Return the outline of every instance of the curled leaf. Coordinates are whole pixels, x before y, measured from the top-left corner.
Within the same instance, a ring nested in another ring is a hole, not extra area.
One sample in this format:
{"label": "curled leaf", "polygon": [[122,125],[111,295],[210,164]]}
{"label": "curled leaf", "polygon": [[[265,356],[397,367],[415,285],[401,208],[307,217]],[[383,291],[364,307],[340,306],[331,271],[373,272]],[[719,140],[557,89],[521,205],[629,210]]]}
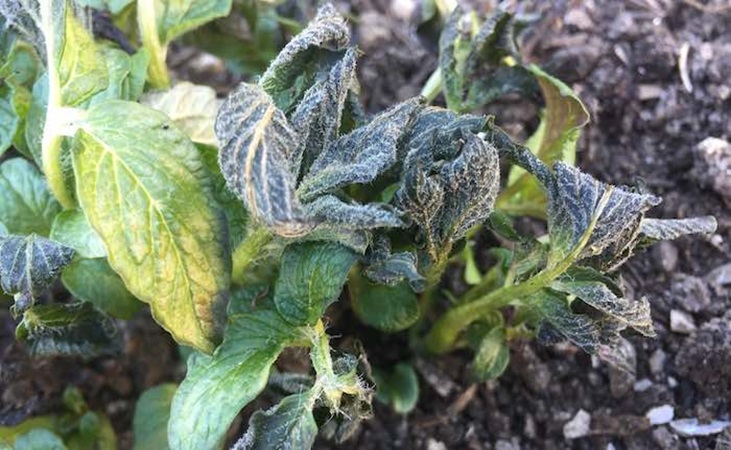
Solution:
{"label": "curled leaf", "polygon": [[530,299],[531,306],[537,310],[543,320],[559,333],[586,352],[591,354],[595,354],[600,344],[600,332],[596,323],[587,316],[572,312],[565,297],[548,290],[542,290],[535,294]]}
{"label": "curled leaf", "polygon": [[717,222],[715,218],[711,216],[700,217],[685,219],[662,219],[644,218],[640,224],[640,233],[643,237],[653,241],[668,240],[672,240],[684,235],[700,233],[713,233],[717,227]]}
{"label": "curled leaf", "polygon": [[365,230],[386,227],[402,227],[405,223],[399,211],[387,205],[374,203],[368,204],[360,204],[353,202],[346,202],[332,195],[324,195],[303,206],[308,215],[318,222],[318,229],[327,229],[338,228],[342,230]]}
{"label": "curled leaf", "polygon": [[471,371],[474,378],[479,381],[484,381],[497,378],[504,372],[508,365],[510,358],[510,352],[507,343],[505,327],[499,326],[491,329],[481,340],[476,350],[474,359],[471,365]]}
{"label": "curled leaf", "polygon": [[383,237],[375,241],[368,259],[367,264],[364,270],[364,274],[371,280],[377,283],[384,284],[392,286],[405,279],[409,282],[410,287],[416,292],[422,292],[426,287],[426,279],[417,271],[417,259],[415,254],[411,252],[405,252],[391,253],[390,243],[387,238]]}

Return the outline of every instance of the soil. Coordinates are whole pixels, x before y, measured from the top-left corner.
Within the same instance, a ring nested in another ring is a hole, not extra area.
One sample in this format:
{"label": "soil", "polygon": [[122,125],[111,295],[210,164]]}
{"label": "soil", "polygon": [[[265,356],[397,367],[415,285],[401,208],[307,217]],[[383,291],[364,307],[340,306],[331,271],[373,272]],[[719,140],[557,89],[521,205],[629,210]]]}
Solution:
{"label": "soil", "polygon": [[[654,212],[658,217],[684,217],[713,214],[720,225],[715,236],[685,238],[658,246],[635,257],[620,270],[629,297],[647,297],[652,304],[657,340],[628,334],[626,344],[636,355],[636,375],[616,371],[569,345],[542,346],[534,342],[514,342],[509,370],[497,381],[472,385],[467,375],[468,354],[455,353],[436,359],[423,359],[410,353],[405,335],[381,335],[358,324],[345,306],[333,311],[329,318],[333,335],[358,336],[372,362],[381,365],[412,359],[420,375],[421,398],[415,410],[405,418],[376,402],[374,418],[364,423],[349,441],[339,446],[319,439],[317,448],[388,449],[666,449],[731,448],[730,432],[707,437],[681,437],[667,425],[652,426],[644,416],[651,408],[670,404],[676,418],[731,420],[731,214],[730,193],[718,188],[730,185],[712,177],[730,176],[728,170],[714,166],[697,148],[708,137],[730,140],[731,13],[726,2],[636,0],[624,2],[520,2],[522,12],[539,12],[541,18],[523,35],[523,60],[536,62],[575,88],[593,117],[579,144],[578,165],[604,182],[642,185],[665,199]],[[17,423],[27,417],[58,410],[61,392],[69,383],[80,387],[93,408],[106,411],[116,428],[122,449],[132,448],[131,423],[135,400],[144,389],[169,380],[179,381],[185,373],[174,343],[145,313],[121,325],[126,347],[122,356],[85,362],[66,359],[32,360],[14,337],[14,322],[4,307],[0,315],[0,425]],[[436,39],[433,30],[417,27],[406,0],[354,0],[343,6],[359,19],[354,28],[363,55],[358,66],[364,104],[371,113],[417,94],[436,65]],[[521,139],[536,126],[535,109],[517,101],[506,101],[490,108],[500,123]],[[684,332],[671,331],[670,314],[684,313],[692,322]],[[459,269],[444,287],[461,289]],[[237,77],[221,76],[216,81],[219,93],[228,84]],[[583,437],[567,438],[585,418]],[[240,434],[246,425],[247,410],[231,435]],[[301,355],[293,353],[279,363],[296,364]],[[491,236],[481,235],[477,243],[489,242]],[[482,9],[491,9],[485,2],[473,1]],[[678,62],[686,51],[687,64]],[[344,337],[335,344],[349,345]]]}

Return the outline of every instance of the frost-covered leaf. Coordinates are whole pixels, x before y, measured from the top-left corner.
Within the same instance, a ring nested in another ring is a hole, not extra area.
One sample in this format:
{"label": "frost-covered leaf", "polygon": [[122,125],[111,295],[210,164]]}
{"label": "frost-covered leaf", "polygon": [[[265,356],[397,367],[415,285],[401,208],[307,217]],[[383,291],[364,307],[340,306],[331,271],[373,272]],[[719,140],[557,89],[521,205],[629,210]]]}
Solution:
{"label": "frost-covered leaf", "polygon": [[220,163],[223,174],[230,189],[245,202],[247,208],[254,218],[264,224],[275,234],[287,237],[297,237],[305,234],[315,226],[305,215],[295,193],[295,174],[298,168],[293,167],[292,154],[301,144],[300,138],[289,124],[283,113],[276,107],[267,93],[259,86],[243,83],[223,102],[214,126],[220,147]]}
{"label": "frost-covered leaf", "polygon": [[0,219],[11,234],[25,235],[33,233],[43,236],[48,236],[55,216],[60,212],[61,207],[49,191],[47,184],[39,170],[27,161],[21,158],[15,158],[4,161],[0,166]]}
{"label": "frost-covered leaf", "polygon": [[342,137],[324,149],[312,165],[297,191],[299,198],[306,202],[322,194],[332,192],[346,185],[370,183],[397,162],[398,147],[413,117],[421,108],[421,100],[413,99],[397,105],[375,116],[371,122]]}
{"label": "frost-covered leaf", "polygon": [[403,227],[405,223],[399,211],[388,205],[375,203],[365,204],[360,204],[353,202],[346,202],[332,195],[324,195],[305,205],[304,208],[308,216],[313,218],[318,224],[318,229],[365,230],[386,227]]}
{"label": "frost-covered leaf", "polygon": [[510,353],[504,327],[499,326],[491,329],[480,341],[476,349],[474,358],[471,365],[471,372],[473,377],[478,381],[484,381],[497,378],[504,372],[508,365],[510,358]]}
{"label": "frost-covered leaf", "polygon": [[130,319],[141,308],[142,303],[133,296],[127,289],[122,279],[112,269],[104,258],[96,258],[92,259],[78,259],[69,264],[63,271],[61,278],[64,285],[74,297],[90,303],[111,316],[124,319]]}
{"label": "frost-covered leaf", "polygon": [[283,111],[288,112],[294,104],[313,83],[317,75],[329,66],[341,50],[348,45],[350,38],[349,29],[344,18],[339,15],[332,4],[328,3],[319,8],[316,18],[308,24],[307,28],[292,39],[271,63],[259,82],[263,89],[273,98],[276,105]]}
{"label": "frost-covered leaf", "polygon": [[37,298],[55,279],[59,274],[62,268],[69,264],[74,254],[74,250],[61,244],[39,236],[32,234],[28,236],[16,236],[12,235],[0,236],[0,280],[3,290],[9,294],[18,294],[22,296],[16,298],[16,306],[19,312],[32,305],[33,300]]}
{"label": "frost-covered leaf", "polygon": [[376,399],[391,406],[397,414],[408,414],[414,409],[418,401],[420,389],[416,372],[412,365],[407,363],[402,362],[397,364],[390,370],[380,370],[374,369],[373,375],[376,383]]}
{"label": "frost-covered leaf", "polygon": [[652,337],[656,335],[653,327],[649,302],[644,298],[638,301],[634,301],[618,296],[603,283],[596,281],[575,281],[568,277],[563,277],[551,284],[551,288],[574,295],[589,305],[616,320],[633,328],[646,336]]}
{"label": "frost-covered leaf", "polygon": [[417,258],[414,253],[405,251],[403,252],[391,253],[390,242],[386,237],[379,236],[375,241],[367,260],[367,264],[364,270],[365,276],[377,283],[389,285],[394,285],[403,280],[407,281],[412,289],[416,292],[422,292],[426,287],[426,279],[418,272],[417,265]]}
{"label": "frost-covered leaf", "polygon": [[89,222],[104,242],[112,268],[123,278],[129,291],[142,301],[150,304],[154,318],[180,342],[208,352],[212,351],[220,335],[225,302],[229,286],[230,260],[225,238],[226,229],[222,214],[212,194],[212,179],[194,145],[164,114],[135,103],[112,100],[95,105],[89,109],[83,127],[74,138],[73,162],[79,200]]}
{"label": "frost-covered leaf", "polygon": [[364,278],[357,276],[352,276],[348,284],[351,303],[354,312],[363,323],[385,332],[394,332],[403,330],[414,324],[419,319],[420,311],[418,297],[405,281],[392,286],[373,283]]}
{"label": "frost-covered leaf", "polygon": [[349,249],[339,244],[330,242],[307,242],[288,246],[284,251],[279,276],[275,285],[274,302],[279,313],[289,322],[295,325],[313,325],[322,315],[327,307],[338,299],[350,269],[357,259],[357,255]]}
{"label": "frost-covered leaf", "polygon": [[310,449],[314,443],[318,428],[312,410],[315,399],[310,391],[285,397],[279,404],[266,411],[258,411],[252,415],[247,432],[232,448],[232,450],[267,450],[272,449],[287,450]]}
{"label": "frost-covered leaf", "polygon": [[31,353],[37,356],[80,356],[85,359],[90,359],[101,355],[116,354],[121,350],[121,344],[113,323],[108,317],[98,311],[89,303],[37,305],[25,311],[23,318],[16,331],[16,338],[28,341]]}
{"label": "frost-covered leaf", "polygon": [[535,294],[530,299],[530,305],[538,311],[543,320],[573,343],[588,353],[592,354],[596,353],[600,342],[600,332],[595,322],[586,316],[572,312],[565,297],[550,291],[542,290]]}
{"label": "frost-covered leaf", "polygon": [[51,229],[50,236],[51,239],[74,249],[77,255],[84,258],[102,258],[106,257],[106,249],[103,242],[97,233],[93,229],[81,210],[67,210],[61,212],[56,216]]}
{"label": "frost-covered leaf", "polygon": [[154,2],[155,16],[157,20],[157,28],[159,39],[163,44],[167,44],[177,37],[208,22],[218,18],[227,16],[231,10],[232,0],[148,0]]}
{"label": "frost-covered leaf", "polygon": [[254,399],[265,387],[272,365],[284,347],[293,343],[300,338],[298,331],[285,321],[276,311],[258,310],[248,314],[237,314],[230,317],[222,345],[210,356],[195,353],[188,359],[188,373],[180,385],[173,400],[168,428],[168,439],[171,448],[183,450],[216,449],[222,442],[231,423],[245,405]]}
{"label": "frost-covered leaf", "polygon": [[106,64],[109,80],[107,88],[93,95],[89,103],[91,105],[107,100],[122,100],[137,101],[142,94],[146,78],[148,65],[150,58],[149,53],[144,47],[131,56],[122,50],[108,46],[102,46],[99,50]]}
{"label": "frost-covered leaf", "polygon": [[164,113],[194,142],[212,146],[217,146],[216,137],[214,133],[214,124],[218,110],[218,105],[215,91],[210,87],[183,81],[166,91],[146,93],[139,102]]}
{"label": "frost-covered leaf", "polygon": [[172,383],[165,383],[146,390],[139,398],[136,403],[133,421],[134,441],[134,450],[160,449],[165,450],[169,449],[167,438],[167,426],[170,415],[171,405],[177,386]]}
{"label": "frost-covered leaf", "polygon": [[640,224],[640,233],[642,237],[653,241],[668,240],[672,240],[685,235],[700,233],[714,233],[717,227],[717,222],[715,218],[711,216],[704,216],[695,218],[683,219],[663,219],[643,218]]}

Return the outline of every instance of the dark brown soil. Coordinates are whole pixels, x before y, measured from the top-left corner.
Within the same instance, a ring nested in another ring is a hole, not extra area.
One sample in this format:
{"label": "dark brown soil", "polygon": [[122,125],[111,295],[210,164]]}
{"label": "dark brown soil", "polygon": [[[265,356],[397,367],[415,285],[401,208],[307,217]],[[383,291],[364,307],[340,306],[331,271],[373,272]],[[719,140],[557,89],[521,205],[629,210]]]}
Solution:
{"label": "dark brown soil", "polygon": [[[665,198],[655,213],[662,218],[714,214],[720,226],[715,236],[687,238],[660,245],[630,261],[621,271],[629,296],[650,298],[658,336],[655,340],[629,335],[628,344],[636,353],[636,377],[612,370],[569,345],[544,347],[532,342],[515,342],[509,369],[498,381],[476,385],[467,382],[468,354],[455,353],[438,359],[420,359],[409,352],[405,335],[383,336],[356,324],[346,309],[331,315],[332,332],[361,338],[371,359],[383,365],[411,358],[420,373],[421,395],[417,409],[405,418],[376,403],[374,418],[364,424],[351,440],[340,447],[321,441],[318,448],[389,449],[559,449],[568,448],[665,449],[728,448],[718,437],[681,438],[667,426],[650,426],[644,416],[651,407],[672,405],[676,418],[731,420],[731,247],[731,211],[694,151],[706,137],[730,138],[731,13],[722,0],[705,7],[694,1],[638,0],[623,2],[525,2],[522,9],[541,12],[541,18],[524,37],[524,59],[538,63],[573,86],[592,113],[592,122],[579,144],[579,166],[605,181],[629,184],[644,183],[649,190]],[[17,423],[25,418],[59,409],[61,391],[69,384],[80,387],[93,408],[107,411],[117,429],[122,449],[131,448],[131,421],[135,400],[144,389],[168,380],[180,380],[184,372],[172,340],[143,313],[122,326],[126,348],[122,357],[84,363],[71,359],[29,360],[22,344],[15,343],[12,317],[0,311],[0,425]],[[395,12],[391,6],[409,1],[355,0],[345,6],[360,19],[354,29],[363,55],[359,67],[363,99],[369,111],[378,111],[400,100],[416,95],[436,64],[436,37]],[[535,110],[519,103],[494,108],[498,121],[521,137],[536,124]],[[571,440],[564,437],[564,427],[582,409],[591,416],[589,436]],[[670,331],[670,311],[689,313],[698,330],[685,334]],[[684,86],[678,61],[683,45],[689,47],[686,71],[689,86]],[[459,272],[446,284],[459,284]]]}

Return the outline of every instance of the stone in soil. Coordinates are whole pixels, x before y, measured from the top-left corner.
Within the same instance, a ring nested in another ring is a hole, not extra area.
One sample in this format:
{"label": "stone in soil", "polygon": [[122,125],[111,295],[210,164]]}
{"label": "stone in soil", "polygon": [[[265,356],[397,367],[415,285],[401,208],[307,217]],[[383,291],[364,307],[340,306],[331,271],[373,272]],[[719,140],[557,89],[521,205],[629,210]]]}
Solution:
{"label": "stone in soil", "polygon": [[571,420],[564,425],[563,430],[564,437],[567,439],[575,439],[583,437],[589,434],[591,423],[591,415],[582,409],[581,408]]}
{"label": "stone in soil", "polygon": [[649,420],[651,425],[663,425],[668,423],[672,421],[674,417],[675,411],[674,407],[668,404],[652,408],[644,415]]}
{"label": "stone in soil", "polygon": [[694,322],[693,317],[686,313],[682,311],[678,310],[672,310],[670,313],[670,326],[672,331],[681,334],[690,334],[696,330],[696,326]]}
{"label": "stone in soil", "polygon": [[728,204],[731,204],[731,145],[728,141],[714,137],[708,137],[698,144],[695,150],[695,174],[699,181],[706,186],[710,187],[723,197]]}
{"label": "stone in soil", "polygon": [[709,436],[720,433],[730,426],[731,426],[731,422],[728,421],[714,420],[708,423],[700,423],[698,419],[694,418],[687,419],[681,419],[670,422],[670,427],[680,435],[685,437],[704,436]]}

